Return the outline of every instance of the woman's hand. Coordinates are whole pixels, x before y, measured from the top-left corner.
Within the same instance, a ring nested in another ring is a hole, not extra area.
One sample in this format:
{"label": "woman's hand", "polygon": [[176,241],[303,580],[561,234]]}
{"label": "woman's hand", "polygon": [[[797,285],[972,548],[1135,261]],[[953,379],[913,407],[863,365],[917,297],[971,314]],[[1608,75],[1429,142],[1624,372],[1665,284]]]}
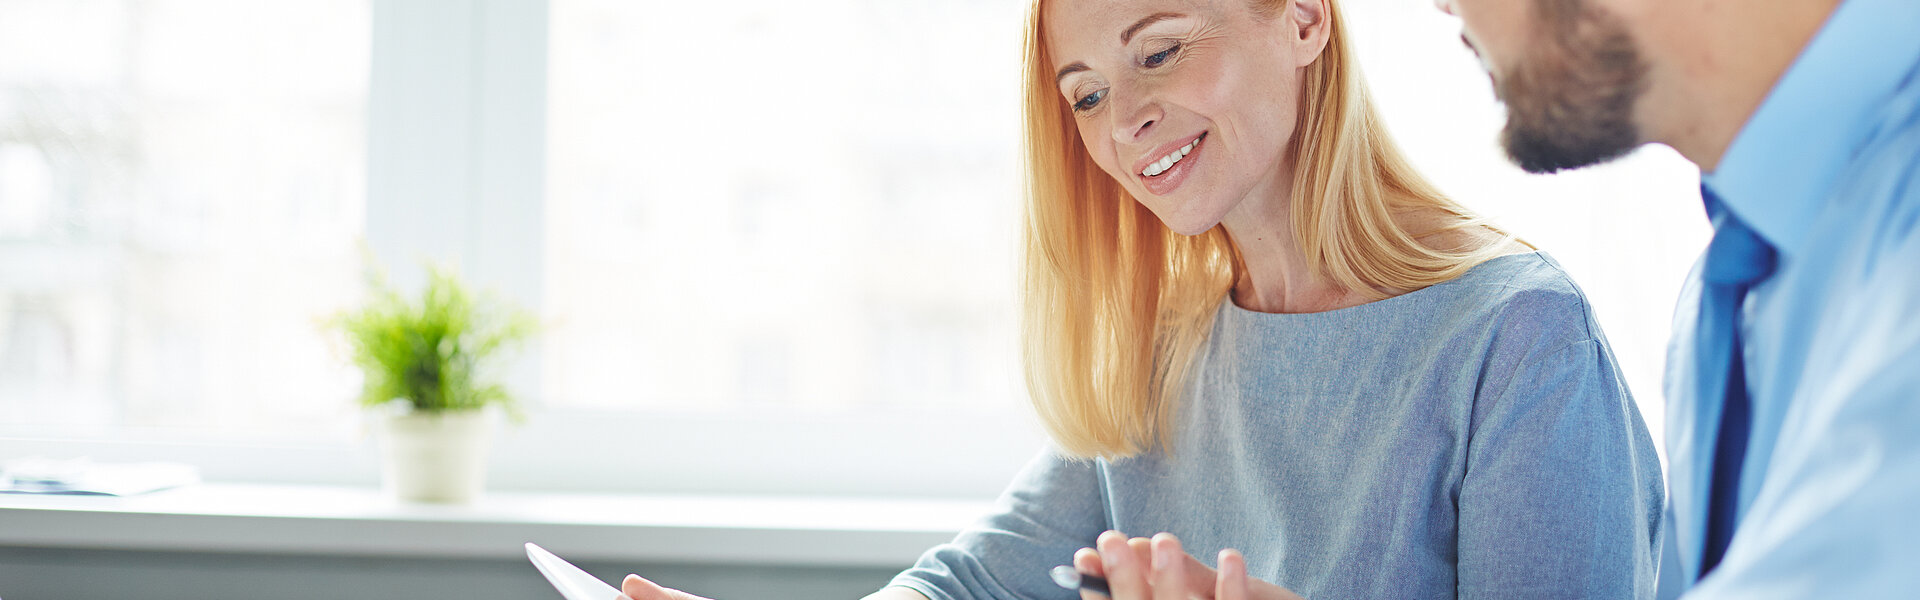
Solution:
{"label": "woman's hand", "polygon": [[621,589],[624,596],[631,600],[708,600],[708,599],[676,590],[665,588],[635,574],[628,574],[622,582]]}
{"label": "woman's hand", "polygon": [[[635,574],[629,574],[622,582],[621,590],[624,597],[630,600],[710,600],[706,598],[663,587]],[[929,600],[919,592],[904,587],[886,587],[868,596],[864,600]]]}
{"label": "woman's hand", "polygon": [[[1116,531],[1107,531],[1096,540],[1096,548],[1082,549],[1074,555],[1074,567],[1081,572],[1103,577],[1107,580],[1114,600],[1302,600],[1299,596],[1274,584],[1247,577],[1244,558],[1235,550],[1223,550],[1218,557],[1218,570],[1210,568],[1185,552],[1176,537],[1165,532],[1149,538],[1128,538]],[[1082,590],[1082,600],[1104,600],[1100,594]]]}

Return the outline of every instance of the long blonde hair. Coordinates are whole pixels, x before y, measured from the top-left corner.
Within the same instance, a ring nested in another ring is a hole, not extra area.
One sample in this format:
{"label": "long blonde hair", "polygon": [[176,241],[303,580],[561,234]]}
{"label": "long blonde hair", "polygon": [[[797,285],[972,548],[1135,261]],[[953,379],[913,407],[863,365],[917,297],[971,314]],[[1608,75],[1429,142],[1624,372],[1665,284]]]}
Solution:
{"label": "long blonde hair", "polygon": [[[1073,115],[1056,91],[1043,29],[1041,0],[1034,1],[1026,33],[1024,103],[1029,184],[1024,241],[1023,349],[1029,393],[1043,424],[1061,450],[1073,456],[1118,458],[1166,445],[1169,419],[1211,328],[1214,313],[1244,268],[1223,227],[1189,237],[1173,233],[1096,165],[1079,140]],[[1485,226],[1483,221],[1439,192],[1412,168],[1384,130],[1354,61],[1337,0],[1325,0],[1329,37],[1321,56],[1304,72],[1292,152],[1295,162],[1290,218],[1309,270],[1344,287],[1375,298],[1444,282],[1501,252],[1499,243],[1458,252],[1429,247],[1416,239],[1439,231]],[[1445,224],[1435,231],[1410,232],[1395,218],[1416,212],[1440,214]],[[1259,14],[1280,15],[1293,0],[1254,0]]]}

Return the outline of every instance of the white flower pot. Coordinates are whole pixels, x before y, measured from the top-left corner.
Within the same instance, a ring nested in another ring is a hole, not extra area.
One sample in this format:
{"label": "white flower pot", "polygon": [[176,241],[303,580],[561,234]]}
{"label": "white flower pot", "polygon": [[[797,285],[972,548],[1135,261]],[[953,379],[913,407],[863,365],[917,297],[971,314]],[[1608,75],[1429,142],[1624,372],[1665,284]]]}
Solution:
{"label": "white flower pot", "polygon": [[478,495],[484,484],[486,453],[491,438],[491,422],[484,410],[467,410],[444,412],[418,412],[382,416],[380,422],[380,434],[383,451],[383,482],[388,489],[403,501],[446,503],[467,503]]}

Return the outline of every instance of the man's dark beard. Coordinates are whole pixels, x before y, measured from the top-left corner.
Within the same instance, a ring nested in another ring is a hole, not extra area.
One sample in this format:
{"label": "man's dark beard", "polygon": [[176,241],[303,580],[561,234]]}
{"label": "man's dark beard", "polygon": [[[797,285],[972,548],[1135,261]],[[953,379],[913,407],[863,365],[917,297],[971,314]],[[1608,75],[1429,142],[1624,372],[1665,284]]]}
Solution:
{"label": "man's dark beard", "polygon": [[1499,81],[1495,91],[1507,106],[1508,117],[1500,139],[1510,158],[1528,173],[1548,173],[1600,163],[1627,154],[1641,143],[1631,110],[1644,88],[1645,67],[1625,27],[1611,15],[1593,10],[1580,0],[1539,0],[1533,5],[1540,10],[1541,37],[1548,43],[1541,51],[1522,59],[1512,73]]}

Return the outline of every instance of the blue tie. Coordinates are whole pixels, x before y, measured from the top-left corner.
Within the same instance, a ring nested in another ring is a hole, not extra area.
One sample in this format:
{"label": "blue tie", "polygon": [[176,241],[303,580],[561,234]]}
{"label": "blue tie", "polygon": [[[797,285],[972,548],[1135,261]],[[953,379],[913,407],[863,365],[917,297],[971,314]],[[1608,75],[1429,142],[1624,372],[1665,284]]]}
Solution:
{"label": "blue tie", "polygon": [[[1699,575],[1703,578],[1717,566],[1729,546],[1736,524],[1740,481],[1751,424],[1751,404],[1747,387],[1739,324],[1741,307],[1748,289],[1774,271],[1777,252],[1722,205],[1720,199],[1702,185],[1703,199],[1716,230],[1706,254],[1697,354],[1703,382],[1712,379],[1715,373],[1725,372],[1722,414],[1714,451],[1707,519],[1707,536]],[[1708,401],[1715,395],[1710,392],[1701,400]]]}

